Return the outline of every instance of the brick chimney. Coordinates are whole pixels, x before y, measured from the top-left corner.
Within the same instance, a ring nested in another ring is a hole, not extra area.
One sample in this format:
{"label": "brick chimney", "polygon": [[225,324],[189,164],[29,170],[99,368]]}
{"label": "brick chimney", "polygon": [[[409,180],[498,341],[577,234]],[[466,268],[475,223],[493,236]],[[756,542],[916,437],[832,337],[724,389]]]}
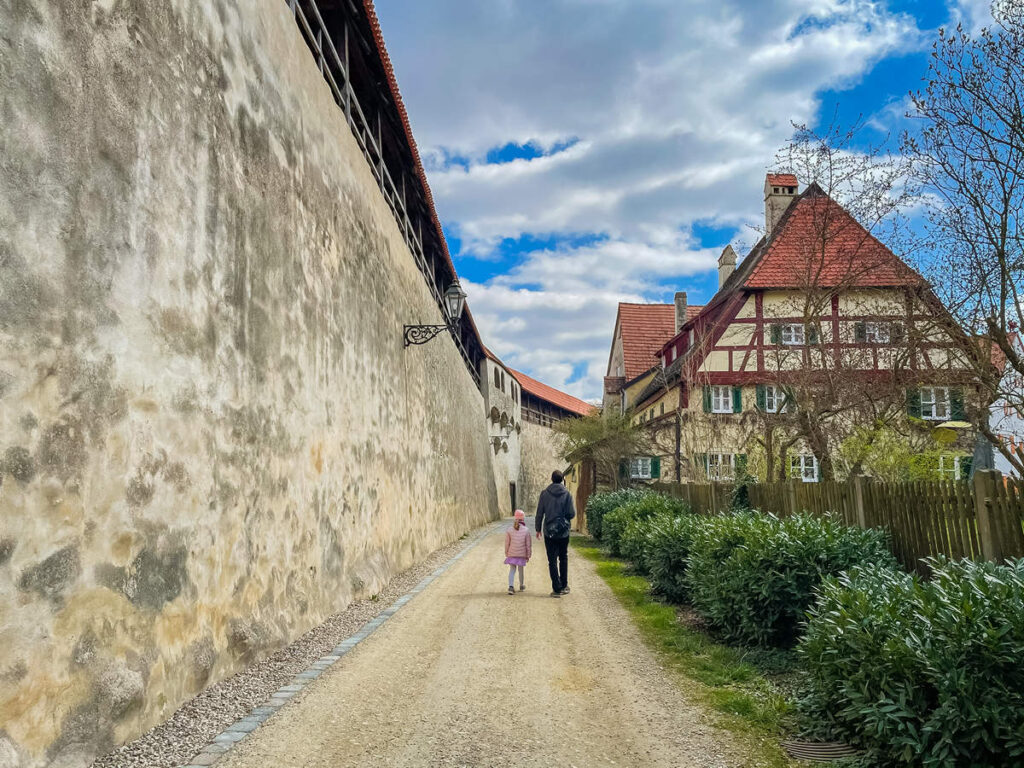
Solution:
{"label": "brick chimney", "polygon": [[675,330],[678,332],[686,322],[687,318],[687,296],[686,292],[676,292],[674,297],[675,311]]}
{"label": "brick chimney", "polygon": [[719,281],[719,289],[721,289],[735,269],[737,259],[736,254],[731,245],[727,245],[720,256],[718,261]]}
{"label": "brick chimney", "polygon": [[768,173],[766,177],[764,189],[765,217],[765,225],[766,235],[770,235],[786,210],[798,193],[798,180],[794,174],[776,174]]}

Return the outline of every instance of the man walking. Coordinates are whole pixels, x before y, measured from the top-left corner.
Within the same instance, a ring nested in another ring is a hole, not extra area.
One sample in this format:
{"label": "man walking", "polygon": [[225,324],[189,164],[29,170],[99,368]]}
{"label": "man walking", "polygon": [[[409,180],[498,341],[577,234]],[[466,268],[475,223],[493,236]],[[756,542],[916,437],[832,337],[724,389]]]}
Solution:
{"label": "man walking", "polygon": [[552,587],[551,597],[559,597],[570,592],[567,580],[567,552],[570,534],[570,521],[576,516],[572,496],[563,484],[563,474],[556,470],[551,475],[552,483],[540,494],[536,516],[536,537],[540,538],[543,530],[545,548],[547,556]]}

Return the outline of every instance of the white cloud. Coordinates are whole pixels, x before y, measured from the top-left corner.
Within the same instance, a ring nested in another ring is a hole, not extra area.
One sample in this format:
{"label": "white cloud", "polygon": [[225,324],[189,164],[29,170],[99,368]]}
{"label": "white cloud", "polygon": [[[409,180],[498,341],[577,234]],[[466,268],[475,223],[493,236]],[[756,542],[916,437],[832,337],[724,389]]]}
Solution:
{"label": "white cloud", "polygon": [[[489,259],[500,240],[523,236],[600,235],[596,245],[538,251],[513,266],[495,264],[496,275],[486,282],[471,284],[470,303],[487,344],[511,364],[578,395],[598,397],[618,301],[660,296],[658,283],[713,270],[717,254],[700,249],[687,235],[696,220],[737,228],[760,221],[762,175],[795,122],[814,122],[818,92],[855,83],[878,59],[921,43],[913,20],[871,0],[500,0],[377,0],[377,8],[418,142],[429,161],[429,178],[441,218],[462,237],[464,251]],[[572,138],[577,143],[537,159],[487,165],[486,152],[512,142],[550,148]],[[589,374],[577,384],[564,386],[576,365],[586,363]],[[469,159],[468,167],[443,163],[452,155]]]}

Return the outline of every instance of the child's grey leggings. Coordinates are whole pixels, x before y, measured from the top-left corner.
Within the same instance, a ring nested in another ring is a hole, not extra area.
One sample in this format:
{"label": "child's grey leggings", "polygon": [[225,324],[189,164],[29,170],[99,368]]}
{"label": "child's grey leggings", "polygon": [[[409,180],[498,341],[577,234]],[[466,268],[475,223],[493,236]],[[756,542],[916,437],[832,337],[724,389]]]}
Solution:
{"label": "child's grey leggings", "polygon": [[517,568],[518,570],[520,586],[523,586],[524,580],[524,566],[509,565],[509,577],[508,579],[510,588],[514,586],[514,579]]}

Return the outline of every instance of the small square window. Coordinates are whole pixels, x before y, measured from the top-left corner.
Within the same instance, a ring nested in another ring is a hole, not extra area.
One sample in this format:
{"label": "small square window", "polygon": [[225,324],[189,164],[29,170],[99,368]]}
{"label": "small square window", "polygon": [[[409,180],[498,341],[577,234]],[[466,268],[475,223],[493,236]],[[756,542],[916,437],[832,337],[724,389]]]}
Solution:
{"label": "small square window", "polygon": [[865,322],[865,338],[868,343],[883,344],[888,344],[891,339],[891,329],[889,323],[875,322]]}
{"label": "small square window", "polygon": [[786,396],[782,389],[774,385],[766,385],[764,388],[764,400],[765,412],[770,413],[784,413],[787,409]]}
{"label": "small square window", "polygon": [[950,401],[950,392],[948,387],[925,387],[920,390],[921,404],[921,417],[927,420],[944,421],[949,419],[951,410]]}
{"label": "small square window", "polygon": [[790,477],[794,479],[798,479],[804,482],[818,482],[818,463],[816,457],[810,454],[790,456]]}
{"label": "small square window", "polygon": [[804,326],[800,324],[787,324],[781,326],[781,342],[785,345],[804,345],[806,336]]}
{"label": "small square window", "polygon": [[630,475],[632,479],[651,479],[651,457],[636,457],[632,459],[630,469]]}
{"label": "small square window", "polygon": [[711,409],[713,413],[733,413],[732,395],[732,391],[731,387],[723,385],[716,385],[711,387]]}
{"label": "small square window", "polygon": [[730,481],[735,479],[735,458],[734,454],[713,453],[708,455],[707,473],[709,480],[716,481]]}

